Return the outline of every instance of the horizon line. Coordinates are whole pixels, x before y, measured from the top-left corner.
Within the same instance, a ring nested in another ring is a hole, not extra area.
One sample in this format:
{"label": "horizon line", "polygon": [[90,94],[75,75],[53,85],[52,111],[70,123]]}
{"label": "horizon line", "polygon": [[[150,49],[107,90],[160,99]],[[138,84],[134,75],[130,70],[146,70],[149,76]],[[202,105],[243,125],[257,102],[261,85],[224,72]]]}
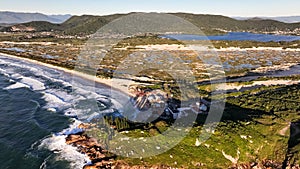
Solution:
{"label": "horizon line", "polygon": [[138,13],[177,13],[183,13],[199,15],[218,15],[230,17],[232,18],[237,17],[247,18],[264,17],[295,17],[299,16],[300,18],[300,14],[298,15],[278,15],[274,16],[266,15],[255,15],[251,16],[235,15],[229,15],[217,13],[199,13],[184,11],[174,11],[170,12],[166,11],[165,12],[157,11],[135,11],[123,12],[107,13],[103,14],[87,13],[78,14],[64,13],[51,13],[35,11],[14,11],[4,10],[0,10],[0,12],[4,12],[23,13],[37,14],[52,15],[64,15],[79,16],[88,15],[99,16],[103,16],[119,14],[123,14]]}

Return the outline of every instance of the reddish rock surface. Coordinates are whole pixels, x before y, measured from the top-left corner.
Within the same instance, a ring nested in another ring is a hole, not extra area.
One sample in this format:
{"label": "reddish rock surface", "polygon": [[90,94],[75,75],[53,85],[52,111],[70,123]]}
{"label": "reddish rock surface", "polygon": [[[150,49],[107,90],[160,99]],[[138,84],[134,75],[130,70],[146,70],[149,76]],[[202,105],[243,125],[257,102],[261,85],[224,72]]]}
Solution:
{"label": "reddish rock surface", "polygon": [[[163,165],[145,166],[141,165],[133,166],[128,165],[126,162],[119,160],[115,160],[116,156],[115,155],[110,153],[106,150],[104,149],[102,145],[100,145],[96,139],[88,137],[84,132],[80,132],[82,133],[72,134],[68,135],[66,139],[66,143],[73,146],[77,147],[78,151],[82,153],[87,155],[90,159],[92,163],[84,166],[83,169],[103,169],[107,168],[116,169],[168,169],[171,168]],[[79,127],[85,129],[91,127],[85,124],[82,124],[77,127]]]}
{"label": "reddish rock surface", "polygon": [[[84,132],[80,132],[82,133],[72,134],[68,135],[66,139],[66,144],[72,145],[78,148],[78,151],[88,156],[92,162],[92,164],[84,166],[84,169],[91,169],[108,168],[112,168],[112,165],[114,161],[115,155],[108,153],[108,151],[103,149],[96,139],[88,137]],[[89,125],[82,124],[77,127],[84,129],[88,129]]]}

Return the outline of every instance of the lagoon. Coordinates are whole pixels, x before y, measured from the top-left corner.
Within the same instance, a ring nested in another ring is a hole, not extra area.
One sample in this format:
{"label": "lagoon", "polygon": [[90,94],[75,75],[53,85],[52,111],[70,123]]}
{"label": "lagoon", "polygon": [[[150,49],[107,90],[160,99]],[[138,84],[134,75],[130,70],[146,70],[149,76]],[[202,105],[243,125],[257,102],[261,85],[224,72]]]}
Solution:
{"label": "lagoon", "polygon": [[259,34],[244,32],[231,32],[229,33],[224,35],[206,36],[201,35],[181,34],[170,34],[161,36],[161,37],[173,39],[182,40],[215,40],[234,41],[251,41],[264,42],[268,42],[275,41],[273,42],[285,41],[287,42],[300,40],[300,36],[284,35],[263,34]]}

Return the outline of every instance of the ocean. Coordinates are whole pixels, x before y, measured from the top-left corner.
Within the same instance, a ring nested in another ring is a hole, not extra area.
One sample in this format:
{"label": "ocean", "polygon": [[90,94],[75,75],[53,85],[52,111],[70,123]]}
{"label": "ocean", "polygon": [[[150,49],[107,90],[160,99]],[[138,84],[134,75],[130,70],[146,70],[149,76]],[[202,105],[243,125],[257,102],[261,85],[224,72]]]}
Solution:
{"label": "ocean", "polygon": [[[86,156],[77,152],[76,148],[65,144],[65,138],[68,134],[80,131],[77,127],[81,122],[87,122],[103,112],[113,112],[121,108],[118,99],[126,96],[121,93],[101,84],[95,84],[79,77],[74,77],[67,73],[23,60],[0,55],[0,151],[0,169],[7,169],[13,168],[24,169],[50,169],[81,168],[90,161]],[[108,106],[99,108],[95,102],[100,102]]]}

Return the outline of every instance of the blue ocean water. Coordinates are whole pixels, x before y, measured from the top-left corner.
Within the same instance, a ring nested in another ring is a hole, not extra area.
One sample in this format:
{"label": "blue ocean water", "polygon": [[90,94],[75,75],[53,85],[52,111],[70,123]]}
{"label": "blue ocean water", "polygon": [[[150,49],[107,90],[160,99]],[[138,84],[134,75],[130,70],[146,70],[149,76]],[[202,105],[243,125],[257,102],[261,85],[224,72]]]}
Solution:
{"label": "blue ocean water", "polygon": [[300,40],[300,36],[277,35],[265,34],[257,34],[245,32],[231,32],[229,33],[224,35],[210,36],[191,35],[187,34],[172,34],[161,36],[163,37],[175,39],[180,40],[216,40],[235,41],[251,41],[266,42],[275,41],[273,42],[286,41],[293,41]]}
{"label": "blue ocean water", "polygon": [[86,156],[76,151],[76,148],[65,144],[65,138],[68,134],[78,131],[77,125],[104,111],[117,109],[113,104],[108,107],[103,107],[99,110],[96,102],[112,102],[111,94],[114,92],[115,96],[122,95],[120,92],[112,90],[106,86],[99,84],[95,84],[79,77],[74,77],[67,73],[19,59],[3,56],[0,55],[0,151],[0,169],[8,169],[12,168],[25,169],[49,169],[82,168],[85,163],[89,160]]}
{"label": "blue ocean water", "polygon": [[[51,152],[45,149],[43,150],[39,150],[33,145],[39,142],[40,140],[54,132],[58,132],[69,126],[69,118],[60,113],[53,113],[42,108],[47,102],[42,98],[42,94],[31,90],[31,89],[23,87],[9,90],[4,89],[13,84],[10,79],[2,74],[0,74],[0,134],[1,132],[0,141],[0,147],[1,151],[0,156],[0,168],[18,168],[22,169],[35,168],[39,168],[46,158],[51,156]],[[63,168],[67,166],[67,162],[63,162],[59,163],[53,163],[52,167]]]}

